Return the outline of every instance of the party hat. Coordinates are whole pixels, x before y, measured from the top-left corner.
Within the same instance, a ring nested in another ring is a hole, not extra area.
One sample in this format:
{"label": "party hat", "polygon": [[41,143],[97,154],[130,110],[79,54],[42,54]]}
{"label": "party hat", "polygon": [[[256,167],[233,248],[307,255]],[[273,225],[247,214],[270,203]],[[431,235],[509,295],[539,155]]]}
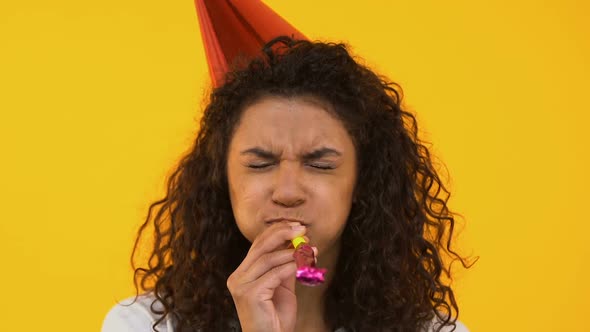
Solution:
{"label": "party hat", "polygon": [[214,86],[222,85],[224,76],[233,62],[239,57],[253,57],[259,55],[263,45],[277,36],[286,35],[298,39],[306,39],[306,37],[270,8],[259,0],[195,0],[195,3],[210,74]]}

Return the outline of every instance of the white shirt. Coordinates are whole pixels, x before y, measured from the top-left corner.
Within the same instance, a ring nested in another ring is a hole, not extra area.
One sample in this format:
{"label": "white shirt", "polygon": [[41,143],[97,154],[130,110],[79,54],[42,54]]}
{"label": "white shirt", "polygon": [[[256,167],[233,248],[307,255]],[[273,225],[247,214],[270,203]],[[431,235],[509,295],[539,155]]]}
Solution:
{"label": "white shirt", "polygon": [[[148,332],[153,331],[152,326],[159,317],[150,310],[150,308],[155,298],[152,294],[145,294],[138,297],[136,302],[132,303],[134,297],[129,298],[116,305],[109,311],[104,320],[101,332]],[[164,320],[157,325],[158,331],[163,332],[174,332],[172,321],[168,315]],[[457,320],[455,332],[469,332],[467,328]],[[163,310],[161,303],[157,302],[153,305],[156,310]],[[441,332],[450,332],[451,327],[445,327]],[[339,328],[334,332],[345,332],[345,329]],[[434,331],[432,327],[427,331]]]}

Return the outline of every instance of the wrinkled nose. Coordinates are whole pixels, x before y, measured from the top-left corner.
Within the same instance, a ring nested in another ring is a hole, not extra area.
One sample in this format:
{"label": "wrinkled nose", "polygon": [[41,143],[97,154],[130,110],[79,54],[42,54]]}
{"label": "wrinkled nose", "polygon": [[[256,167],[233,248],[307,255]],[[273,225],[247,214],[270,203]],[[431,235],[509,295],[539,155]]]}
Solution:
{"label": "wrinkled nose", "polygon": [[298,165],[294,162],[281,162],[275,174],[272,199],[275,204],[286,207],[295,207],[305,203],[305,192],[302,185],[302,175]]}

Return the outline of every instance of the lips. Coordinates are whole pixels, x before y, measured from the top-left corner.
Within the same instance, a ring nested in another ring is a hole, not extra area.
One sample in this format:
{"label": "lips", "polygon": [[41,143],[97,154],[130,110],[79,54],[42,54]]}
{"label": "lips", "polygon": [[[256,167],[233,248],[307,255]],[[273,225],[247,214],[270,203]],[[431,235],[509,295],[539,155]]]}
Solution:
{"label": "lips", "polygon": [[278,222],[298,222],[303,225],[308,226],[304,221],[298,219],[288,218],[275,218],[266,221],[264,222],[268,225],[271,225]]}

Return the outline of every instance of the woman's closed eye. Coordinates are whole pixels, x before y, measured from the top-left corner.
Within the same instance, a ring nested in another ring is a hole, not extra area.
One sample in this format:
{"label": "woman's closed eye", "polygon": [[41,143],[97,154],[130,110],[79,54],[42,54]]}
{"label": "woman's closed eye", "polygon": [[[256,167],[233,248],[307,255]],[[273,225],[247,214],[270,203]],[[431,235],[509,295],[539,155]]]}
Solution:
{"label": "woman's closed eye", "polygon": [[309,163],[305,165],[318,169],[325,170],[330,170],[335,168],[333,165],[324,163]]}
{"label": "woman's closed eye", "polygon": [[249,164],[247,167],[255,169],[261,169],[266,168],[273,165],[273,163],[263,163],[259,164]]}

